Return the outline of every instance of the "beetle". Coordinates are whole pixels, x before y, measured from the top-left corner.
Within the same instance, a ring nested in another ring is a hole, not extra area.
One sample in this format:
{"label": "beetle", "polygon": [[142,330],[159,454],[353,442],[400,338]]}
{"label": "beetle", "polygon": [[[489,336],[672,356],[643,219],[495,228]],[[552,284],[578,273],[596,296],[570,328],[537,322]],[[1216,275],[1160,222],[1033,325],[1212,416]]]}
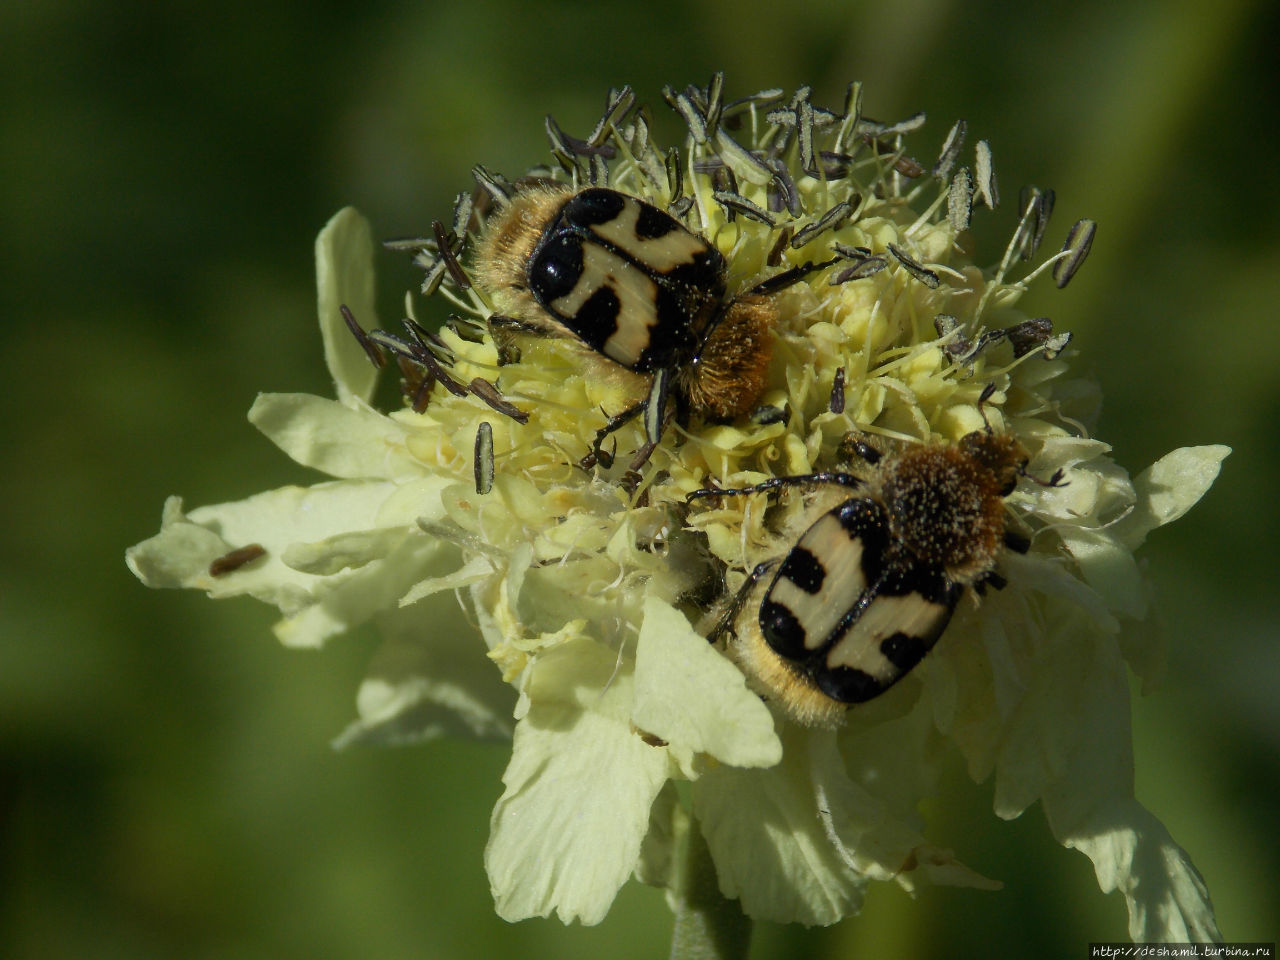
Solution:
{"label": "beetle", "polygon": [[476,248],[474,266],[476,285],[489,294],[497,310],[489,322],[496,330],[575,338],[595,356],[651,380],[649,395],[611,418],[598,432],[582,466],[609,465],[613,457],[600,448],[604,438],[644,412],[647,443],[631,466],[641,467],[659,441],[665,425],[668,399],[674,396],[680,420],[691,412],[712,421],[729,421],[750,411],[763,391],[772,353],[772,331],[778,315],[773,293],[836,261],[790,268],[736,295],[728,295],[726,259],[714,245],[653,204],[611,188],[595,186],[578,189],[554,181],[537,180],[521,185],[487,222]]}
{"label": "beetle", "polygon": [[996,568],[1004,548],[1026,553],[1030,542],[1006,526],[1004,502],[1022,476],[1048,487],[1062,484],[1061,470],[1045,482],[1027,475],[1028,452],[1015,436],[988,428],[968,433],[954,444],[913,445],[887,455],[856,438],[846,444],[868,467],[864,473],[829,472],[776,478],[748,488],[695,490],[687,499],[767,492],[784,487],[834,484],[857,492],[811,520],[785,553],[755,567],[707,638],[715,644],[725,637],[725,648],[766,696],[777,700],[791,717],[807,725],[838,726],[848,706],[877,698],[916,666],[942,636],[963,593],[1007,584]]}

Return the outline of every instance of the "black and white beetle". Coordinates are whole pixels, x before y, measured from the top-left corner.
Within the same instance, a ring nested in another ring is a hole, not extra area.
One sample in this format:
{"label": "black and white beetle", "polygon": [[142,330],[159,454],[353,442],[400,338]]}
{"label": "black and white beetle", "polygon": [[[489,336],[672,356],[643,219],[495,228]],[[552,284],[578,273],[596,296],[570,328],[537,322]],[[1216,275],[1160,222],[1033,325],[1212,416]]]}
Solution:
{"label": "black and white beetle", "polygon": [[474,269],[477,286],[490,296],[496,311],[489,321],[496,330],[576,338],[599,357],[652,380],[649,395],[610,419],[598,432],[583,466],[612,460],[600,444],[610,434],[644,411],[647,443],[631,466],[636,469],[645,462],[665,427],[668,397],[674,398],[679,418],[690,412],[713,421],[728,421],[751,411],[763,390],[771,356],[776,309],[771,294],[830,263],[789,268],[738,295],[728,296],[725,259],[714,245],[656,206],[605,186],[576,189],[542,179],[522,185],[487,223],[476,250]]}
{"label": "black and white beetle", "polygon": [[[859,491],[812,521],[784,556],[757,565],[707,639],[714,643],[727,634],[726,648],[766,697],[777,700],[794,719],[807,725],[834,726],[841,722],[847,706],[877,697],[917,665],[942,635],[964,590],[1006,585],[994,568],[1004,546],[1025,553],[1030,543],[1006,528],[1004,501],[1025,472],[1029,454],[1013,435],[987,429],[970,432],[956,444],[911,446],[886,456],[860,440],[848,444],[869,466],[864,476],[837,472],[781,477],[742,489],[706,489],[690,493],[688,499],[748,494],[799,485],[834,484]],[[1061,471],[1047,481],[1035,481],[1049,487],[1061,484]],[[769,572],[774,574],[763,589],[760,583]]]}

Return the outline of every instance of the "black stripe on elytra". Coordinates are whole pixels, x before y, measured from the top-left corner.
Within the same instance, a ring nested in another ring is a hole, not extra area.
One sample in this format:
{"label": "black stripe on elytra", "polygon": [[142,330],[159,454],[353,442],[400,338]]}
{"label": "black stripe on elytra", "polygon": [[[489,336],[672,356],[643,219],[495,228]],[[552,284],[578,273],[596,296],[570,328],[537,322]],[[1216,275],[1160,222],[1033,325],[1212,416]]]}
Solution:
{"label": "black stripe on elytra", "polygon": [[552,230],[566,229],[584,231],[592,225],[610,222],[620,214],[627,201],[627,197],[613,190],[602,188],[594,188],[582,191],[569,199],[562,208],[558,220],[552,225]]}
{"label": "black stripe on elytra", "polygon": [[675,230],[680,230],[684,229],[678,221],[650,204],[641,202],[635,230],[636,236],[643,240],[659,238]]}
{"label": "black stripe on elytra", "polygon": [[793,612],[786,606],[770,599],[767,593],[759,612],[759,622],[763,636],[770,648],[783,658],[793,661],[804,660],[810,653],[805,644],[806,631]]}
{"label": "black stripe on elytra", "polygon": [[885,690],[888,685],[863,671],[853,668],[841,666],[832,668],[821,668],[813,670],[811,674],[812,679],[821,691],[829,697],[841,703],[860,703],[873,699]]}
{"label": "black stripe on elytra", "polygon": [[581,237],[571,232],[552,232],[545,236],[527,265],[527,278],[530,289],[538,301],[545,307],[573,290],[584,272],[584,262]]}
{"label": "black stripe on elytra", "polygon": [[826,570],[822,563],[810,550],[798,545],[790,550],[779,571],[778,577],[785,577],[801,590],[810,595],[814,595],[820,592],[826,577]]}
{"label": "black stripe on elytra", "polygon": [[871,498],[862,497],[849,499],[832,511],[843,528],[849,535],[850,540],[861,540],[863,544],[864,558],[863,562],[869,583],[879,570],[866,570],[867,555],[873,555],[878,559],[888,541],[888,517],[883,505]]}
{"label": "black stripe on elytra", "polygon": [[573,317],[563,317],[564,322],[586,343],[597,351],[603,353],[606,343],[616,333],[620,307],[620,300],[614,291],[606,285],[601,285],[580,305]]}
{"label": "black stripe on elytra", "polygon": [[930,603],[954,608],[963,590],[947,577],[941,569],[919,565],[901,564],[894,562],[895,558],[890,558],[876,591],[881,595],[897,597],[917,594]]}
{"label": "black stripe on elytra", "polygon": [[698,302],[696,298],[691,298],[688,291],[672,287],[662,275],[646,271],[656,282],[657,292],[654,307],[656,322],[648,328],[648,342],[633,367],[637,372],[646,373],[660,368],[682,365],[694,351],[698,342],[693,326],[694,309]]}
{"label": "black stripe on elytra", "polygon": [[[931,636],[923,637],[899,632],[885,638],[880,645],[880,651],[889,662],[899,671],[899,675],[904,674],[914,668],[932,647],[942,630],[935,630]],[[943,627],[950,617],[949,612],[942,622]]]}

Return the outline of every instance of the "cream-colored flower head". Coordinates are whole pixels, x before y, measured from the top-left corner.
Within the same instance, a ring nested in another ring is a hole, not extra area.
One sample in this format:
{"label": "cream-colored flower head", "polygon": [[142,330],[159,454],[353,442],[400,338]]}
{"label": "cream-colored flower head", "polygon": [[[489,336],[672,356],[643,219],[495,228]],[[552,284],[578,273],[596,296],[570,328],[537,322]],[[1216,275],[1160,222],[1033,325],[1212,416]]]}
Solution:
{"label": "cream-colored flower head", "polygon": [[[1132,479],[1087,432],[1099,390],[1073,374],[1065,337],[1016,310],[1029,281],[1051,271],[1063,286],[1087,251],[1093,225],[1079,223],[1046,255],[1052,193],[1026,190],[1008,220],[1013,238],[1005,250],[969,252],[969,215],[998,201],[986,143],[966,151],[964,124],[952,128],[934,165],[915,161],[905,144],[924,116],[889,125],[862,117],[857,84],[834,111],[777,90],[726,103],[718,82],[665,96],[689,130],[674,152],[661,149],[627,89],[611,96],[599,128],[579,142],[550,125],[555,166],[535,173],[563,187],[530,187],[481,173],[483,203],[460,200],[454,227],[421,248],[431,293],[451,300],[458,316],[437,334],[398,333],[412,402],[385,414],[370,405],[375,375],[339,309],[373,327],[371,231],[354,211],[340,211],[317,240],[321,326],[337,398],[268,394],[256,401],[249,419],[294,459],[334,479],[185,513],[176,497],[166,505],[161,533],[129,550],[128,564],[145,583],[255,596],[281,608],[276,634],[288,645],[314,647],[372,620],[386,638],[358,697],[359,718],[339,742],[403,742],[448,733],[513,738],[485,860],[500,915],[599,922],[627,877],[667,884],[675,826],[691,815],[707,840],[722,892],[755,918],[827,925],[857,910],[869,879],[993,886],[928,839],[916,807],[933,789],[942,752],[958,748],[977,781],[994,775],[996,814],[1013,818],[1039,799],[1056,838],[1093,859],[1101,887],[1125,894],[1134,939],[1202,940],[1218,935],[1204,887],[1186,855],[1133,796],[1127,670],[1152,680],[1162,663],[1157,641],[1141,627],[1149,594],[1132,554],[1151,530],[1189,510],[1215,479],[1225,447],[1180,448]],[[1007,524],[1031,549],[999,551],[1001,589],[967,590],[932,653],[882,695],[849,709],[836,705],[810,726],[706,633],[758,563],[782,558],[822,511],[858,492],[826,485],[687,502],[707,486],[743,488],[777,477],[859,468],[850,437],[892,455],[924,445],[949,448],[974,431],[1012,435],[1030,456],[1025,475],[1062,484],[1021,482],[1005,502]],[[526,188],[561,197],[596,183],[664,210],[723,257],[724,303],[756,297],[768,322],[766,362],[748,412],[722,423],[678,375],[663,425],[638,417],[610,434],[593,464],[592,441],[609,417],[647,399],[651,380],[551,324],[517,315],[538,306],[474,257],[491,255],[493,223]],[[526,323],[498,325],[497,342],[485,321],[501,310]],[[807,264],[821,267],[774,288],[768,280]],[[656,433],[658,444],[632,474],[627,469]]]}

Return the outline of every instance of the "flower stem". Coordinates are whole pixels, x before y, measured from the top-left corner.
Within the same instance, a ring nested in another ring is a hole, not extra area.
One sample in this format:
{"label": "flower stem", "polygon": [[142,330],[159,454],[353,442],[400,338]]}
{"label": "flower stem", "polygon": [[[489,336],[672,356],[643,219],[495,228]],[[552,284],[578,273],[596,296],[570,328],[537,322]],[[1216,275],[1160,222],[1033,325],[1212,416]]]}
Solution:
{"label": "flower stem", "polygon": [[683,835],[678,840],[678,852],[669,899],[675,914],[670,960],[747,960],[753,923],[742,911],[738,901],[726,899],[720,892],[714,864],[697,822],[691,817],[684,821]]}

